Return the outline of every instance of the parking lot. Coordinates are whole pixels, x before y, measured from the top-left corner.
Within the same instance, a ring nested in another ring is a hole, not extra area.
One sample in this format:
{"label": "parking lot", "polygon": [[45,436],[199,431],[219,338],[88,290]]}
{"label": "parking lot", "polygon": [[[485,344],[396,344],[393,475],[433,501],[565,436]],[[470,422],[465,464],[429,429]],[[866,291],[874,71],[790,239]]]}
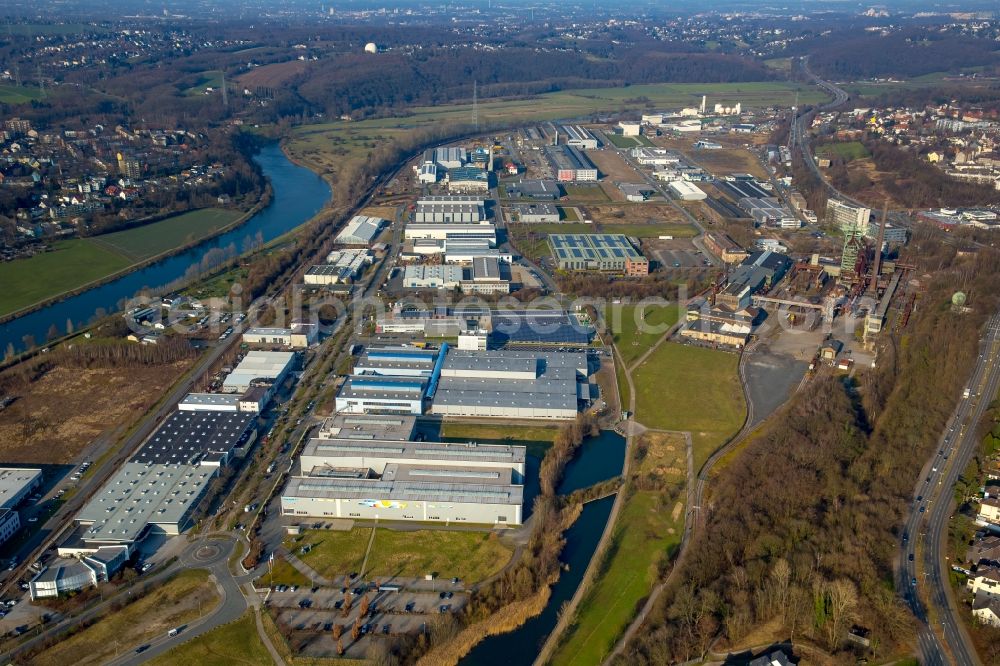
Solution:
{"label": "parking lot", "polygon": [[689,269],[698,268],[704,268],[710,266],[710,261],[701,251],[697,249],[689,239],[676,239],[670,240],[650,239],[645,241],[643,249],[646,254],[665,268],[670,269],[685,268]]}
{"label": "parking lot", "polygon": [[[437,592],[384,591],[368,590],[369,612],[363,618],[360,613],[364,591],[359,584],[344,592],[341,588],[329,587],[288,589],[270,592],[268,604],[279,609],[279,618],[293,630],[309,632],[311,639],[303,654],[319,657],[336,656],[336,642],[332,635],[333,626],[339,624],[342,628],[342,642],[347,656],[363,658],[367,649],[366,638],[420,632],[436,614],[459,611],[468,601],[466,593],[449,590]],[[363,635],[356,641],[351,640],[351,628],[359,618]],[[351,603],[349,611],[345,615],[344,608],[349,599]],[[440,587],[453,587],[449,582],[441,582]]]}

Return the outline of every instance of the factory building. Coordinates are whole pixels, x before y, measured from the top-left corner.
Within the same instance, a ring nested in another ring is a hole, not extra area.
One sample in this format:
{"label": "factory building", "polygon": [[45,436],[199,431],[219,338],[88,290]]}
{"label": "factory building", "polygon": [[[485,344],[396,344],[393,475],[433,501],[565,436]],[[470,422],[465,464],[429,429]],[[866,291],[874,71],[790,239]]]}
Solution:
{"label": "factory building", "polygon": [[42,478],[42,470],[33,468],[0,468],[0,546],[4,543],[19,530],[21,525],[20,516],[16,508],[40,486]]}
{"label": "factory building", "polygon": [[716,297],[716,305],[725,307],[735,312],[743,310],[750,306],[754,294],[762,290],[769,289],[779,282],[792,266],[792,261],[784,255],[776,252],[765,251],[752,253],[730,274],[727,285]]}
{"label": "factory building", "polygon": [[628,137],[636,137],[640,136],[642,128],[641,122],[619,121],[618,128],[623,136]]}
{"label": "factory building", "polygon": [[253,385],[260,383],[267,383],[276,386],[281,384],[293,367],[295,360],[295,352],[275,352],[254,350],[249,352],[231,373],[224,379],[222,392],[243,393]]}
{"label": "factory building", "polygon": [[438,350],[431,350],[400,347],[375,347],[366,349],[355,364],[353,375],[372,375],[406,377],[430,377],[435,367],[438,356]]}
{"label": "factory building", "polygon": [[755,226],[767,226],[797,229],[802,225],[796,216],[776,198],[770,197],[747,197],[739,199],[738,204],[754,221]]}
{"label": "factory building", "polygon": [[523,486],[514,483],[513,472],[505,468],[487,470],[472,468],[438,468],[432,459],[424,466],[389,465],[379,479],[311,476],[292,478],[281,497],[283,517],[311,517],[396,520],[517,526],[522,523]]}
{"label": "factory building", "polygon": [[59,558],[53,562],[29,583],[30,596],[33,600],[41,598],[52,597],[93,586],[110,579],[127,561],[130,555],[130,549],[126,546],[105,546],[97,549],[92,553],[76,558]]}
{"label": "factory building", "polygon": [[[898,227],[886,222],[884,233],[884,242],[893,245],[903,245],[907,243],[908,239],[908,232],[906,228]],[[872,240],[877,240],[880,232],[880,223],[875,220],[870,220],[866,228],[865,237]]]}
{"label": "factory building", "polygon": [[464,272],[460,266],[452,265],[418,265],[406,265],[404,269],[403,287],[410,289],[453,289],[459,286],[464,278]]}
{"label": "factory building", "polygon": [[467,239],[485,239],[489,241],[492,247],[496,245],[496,227],[490,224],[443,223],[439,224],[429,224],[420,223],[407,225],[404,232],[404,240],[415,240],[428,239],[432,240]]}
{"label": "factory building", "polygon": [[598,171],[595,165],[578,149],[569,145],[545,146],[545,154],[557,176],[558,182],[596,182],[598,178]]}
{"label": "factory building", "polygon": [[827,222],[831,223],[844,232],[854,229],[866,231],[869,225],[871,214],[871,208],[853,206],[831,198],[827,202]]}
{"label": "factory building", "polygon": [[256,327],[248,329],[242,335],[243,341],[248,344],[271,345],[280,345],[292,348],[305,348],[315,343],[318,337],[318,326],[314,324],[295,322],[289,328],[273,327]]}
{"label": "factory building", "polygon": [[490,188],[490,183],[489,172],[476,167],[462,167],[449,170],[447,176],[447,187],[450,192],[463,192],[467,193],[488,192]]}
{"label": "factory building", "polygon": [[326,263],[312,266],[308,269],[303,278],[304,284],[315,285],[329,285],[348,282],[356,280],[373,261],[373,257],[367,249],[345,249],[343,250],[336,250],[327,255]]}
{"label": "factory building", "polygon": [[516,215],[519,222],[524,223],[557,223],[561,220],[558,209],[554,204],[542,203],[536,204],[515,204],[511,206],[511,210]]}
{"label": "factory building", "polygon": [[719,257],[726,263],[733,263],[742,262],[749,254],[728,235],[720,232],[711,232],[705,234],[704,241],[705,245],[709,251]]}
{"label": "factory building", "polygon": [[463,280],[460,285],[460,289],[465,293],[484,294],[506,294],[510,292],[510,281],[501,277],[500,261],[498,257],[485,257],[481,256],[473,259],[471,273],[471,279]]}
{"label": "factory building", "polygon": [[130,460],[135,463],[149,465],[196,465],[211,467],[227,466],[237,455],[246,450],[256,439],[255,415],[251,413],[225,411],[179,410],[172,413]]}
{"label": "factory building", "polygon": [[427,386],[427,380],[421,377],[402,377],[371,375],[352,375],[346,379],[335,400],[336,410],[341,413],[360,414],[409,414],[418,415],[422,413],[424,396]]}
{"label": "factory building", "polygon": [[443,169],[447,170],[460,168],[468,162],[468,155],[466,149],[459,147],[439,147],[434,152],[433,160],[436,165]]}
{"label": "factory building", "polygon": [[177,409],[181,411],[236,412],[240,412],[240,395],[232,393],[189,393],[177,404]]}
{"label": "factory building", "polygon": [[508,184],[505,187],[508,198],[513,200],[518,199],[528,199],[554,201],[558,199],[562,194],[556,181],[548,180],[523,180],[519,182]]}
{"label": "factory building", "polygon": [[573,419],[578,412],[581,402],[590,400],[590,387],[586,380],[589,374],[586,353],[580,352],[490,351],[484,352],[449,350],[442,365],[430,413],[445,416],[516,418]]}
{"label": "factory building", "polygon": [[335,243],[339,245],[352,245],[369,246],[379,234],[387,221],[381,218],[361,215],[352,217],[341,232],[336,236]]}
{"label": "factory building", "polygon": [[577,315],[561,310],[548,310],[536,309],[515,311],[511,310],[495,310],[489,313],[489,317],[482,320],[482,324],[489,328],[491,344],[498,348],[508,345],[516,345],[520,347],[529,345],[548,346],[571,346],[584,347],[589,345],[595,334],[594,328]]}
{"label": "factory building", "polygon": [[695,201],[707,199],[707,195],[702,189],[690,182],[683,180],[673,180],[668,183],[668,187],[676,198],[685,201]]}
{"label": "factory building", "polygon": [[679,155],[664,148],[642,147],[631,148],[630,153],[637,163],[643,166],[661,166],[676,165],[680,163],[681,159]]}
{"label": "factory building", "polygon": [[576,125],[565,125],[561,128],[566,137],[566,145],[581,150],[596,150],[598,147],[598,142],[594,135],[584,127]]}
{"label": "factory building", "polygon": [[648,273],[648,261],[634,247],[625,235],[617,234],[552,234],[547,238],[558,268],[565,270],[592,270],[625,272],[630,261],[636,266],[645,265]]}
{"label": "factory building", "polygon": [[488,257],[509,263],[514,259],[512,253],[506,252],[490,247],[488,241],[482,240],[454,240],[443,242],[444,258],[445,263],[454,264],[471,264],[478,258]]}
{"label": "factory building", "polygon": [[420,224],[460,223],[465,224],[472,224],[485,223],[487,219],[483,205],[472,203],[418,203],[414,215],[414,222]]}
{"label": "factory building", "polygon": [[430,163],[427,163],[420,165],[417,176],[418,182],[422,184],[433,184],[437,182],[438,178],[438,168],[436,164]]}

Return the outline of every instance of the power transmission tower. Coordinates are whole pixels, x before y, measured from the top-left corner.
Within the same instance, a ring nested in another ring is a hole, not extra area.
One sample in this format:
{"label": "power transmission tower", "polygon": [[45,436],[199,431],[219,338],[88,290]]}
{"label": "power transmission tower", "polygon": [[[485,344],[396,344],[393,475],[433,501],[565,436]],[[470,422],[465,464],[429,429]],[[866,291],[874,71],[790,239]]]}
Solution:
{"label": "power transmission tower", "polygon": [[477,133],[479,129],[478,106],[478,99],[477,82],[475,79],[474,82],[473,107],[472,116],[473,114],[473,124]]}

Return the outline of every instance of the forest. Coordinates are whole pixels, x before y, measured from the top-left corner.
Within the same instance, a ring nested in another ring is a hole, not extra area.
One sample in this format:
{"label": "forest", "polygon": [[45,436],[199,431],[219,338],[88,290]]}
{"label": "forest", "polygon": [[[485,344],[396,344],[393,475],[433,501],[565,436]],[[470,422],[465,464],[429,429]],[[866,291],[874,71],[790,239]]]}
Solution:
{"label": "forest", "polygon": [[996,43],[984,39],[979,39],[942,30],[914,27],[886,35],[876,32],[863,32],[856,29],[836,31],[821,38],[804,42],[797,49],[808,56],[810,67],[816,74],[841,80],[893,77],[910,78],[937,72],[958,72],[966,68],[984,68],[983,73],[988,75],[1000,66]]}
{"label": "forest", "polygon": [[[846,646],[846,632],[853,624],[868,628],[876,639],[873,657],[886,656],[912,636],[914,622],[894,591],[892,564],[901,523],[923,462],[932,451],[974,362],[981,325],[1000,303],[1000,252],[984,247],[971,259],[958,258],[955,249],[938,242],[925,230],[919,230],[910,245],[920,248],[917,275],[933,269],[907,328],[891,335],[879,352],[878,367],[857,381],[822,374],[800,393],[710,481],[710,511],[704,528],[692,541],[681,563],[677,583],[664,595],[618,664],[675,663],[702,656],[711,644],[738,648],[751,632],[766,625],[775,638],[805,641],[833,654],[840,663],[853,663],[859,657]],[[958,314],[948,306],[951,293],[959,287],[972,293],[972,313]]]}

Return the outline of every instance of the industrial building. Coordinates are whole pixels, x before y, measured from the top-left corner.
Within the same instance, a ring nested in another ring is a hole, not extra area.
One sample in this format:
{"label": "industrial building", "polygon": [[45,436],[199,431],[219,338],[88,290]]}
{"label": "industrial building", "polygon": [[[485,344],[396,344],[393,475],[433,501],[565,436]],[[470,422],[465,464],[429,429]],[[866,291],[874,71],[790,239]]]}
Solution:
{"label": "industrial building", "polygon": [[335,243],[339,245],[354,245],[369,246],[379,234],[387,221],[381,218],[360,215],[352,217],[335,239]]}
{"label": "industrial building", "polygon": [[459,288],[465,293],[487,294],[510,293],[510,280],[502,278],[500,261],[498,257],[485,257],[481,256],[473,259],[471,271],[471,279],[463,280]]}
{"label": "industrial building", "polygon": [[640,136],[642,128],[642,124],[639,122],[625,121],[619,121],[618,128],[623,137],[636,137]]}
{"label": "industrial building", "polygon": [[438,168],[436,164],[430,163],[421,164],[418,170],[417,177],[418,182],[422,184],[432,184],[437,182],[438,178]]}
{"label": "industrial building", "polygon": [[755,226],[767,226],[797,229],[802,225],[799,220],[778,198],[767,196],[769,197],[743,197],[738,202],[739,206],[748,213],[749,217],[753,219]]}
{"label": "industrial building", "polygon": [[32,468],[0,468],[0,546],[4,543],[19,530],[21,525],[20,516],[16,508],[20,504],[40,486],[42,478],[42,470]]}
{"label": "industrial building", "polygon": [[245,412],[196,410],[179,410],[172,413],[157,429],[130,460],[130,462],[145,465],[190,465],[206,467],[226,466],[238,454],[238,450],[244,450],[256,440],[256,418],[254,414]]}
{"label": "industrial building", "polygon": [[490,341],[493,346],[499,348],[506,346],[569,346],[584,347],[589,345],[595,334],[594,328],[578,316],[562,310],[495,310],[489,313],[488,319],[481,322],[490,329]]}
{"label": "industrial building", "polygon": [[595,165],[578,149],[569,145],[557,145],[544,147],[545,155],[551,164],[559,182],[596,182],[598,178],[598,171]]}
{"label": "industrial building", "polygon": [[437,350],[394,347],[371,347],[366,349],[355,364],[353,375],[373,375],[407,377],[430,377],[434,369],[439,354]]}
{"label": "industrial building", "polygon": [[327,255],[325,264],[310,266],[303,278],[304,284],[317,285],[329,285],[348,282],[356,280],[373,261],[373,255],[366,249],[346,249],[342,250],[336,250]]}
{"label": "industrial building", "polygon": [[410,289],[453,289],[459,286],[464,278],[464,272],[461,266],[453,265],[428,265],[419,264],[404,266],[403,287]]}
{"label": "industrial building", "polygon": [[724,305],[710,306],[704,298],[693,299],[688,305],[686,320],[679,333],[682,337],[695,340],[740,348],[746,344],[754,327],[758,322],[761,312],[758,308],[749,307],[739,310],[734,310]]}
{"label": "industrial building", "polygon": [[472,264],[477,258],[493,258],[504,262],[511,263],[514,254],[489,247],[489,242],[485,240],[460,240],[443,241],[444,259],[445,263],[454,264]]}
{"label": "industrial building", "polygon": [[663,148],[643,147],[637,147],[631,149],[630,153],[637,163],[643,166],[660,166],[675,165],[680,163],[681,159],[680,155]]}
{"label": "industrial building", "polygon": [[232,393],[188,393],[177,405],[178,410],[183,411],[239,412],[241,395]]}
{"label": "industrial building", "polygon": [[414,222],[420,224],[433,224],[450,223],[473,224],[485,223],[487,219],[484,206],[480,204],[464,203],[418,203],[414,215]]}
{"label": "industrial building", "polygon": [[548,180],[522,180],[522,181],[505,185],[506,192],[509,199],[529,199],[553,201],[557,200],[562,194],[556,181]]}
{"label": "industrial building", "polygon": [[479,168],[478,167],[464,167],[449,169],[447,176],[447,187],[450,192],[488,192],[490,188],[490,181],[489,172]]}
{"label": "industrial building", "polygon": [[719,257],[726,263],[733,263],[742,262],[749,254],[728,235],[720,232],[710,232],[705,234],[704,241],[705,245],[709,251]]}
{"label": "industrial building", "polygon": [[522,223],[557,223],[561,220],[558,209],[554,204],[542,203],[535,204],[513,204],[511,207],[512,212],[517,216],[517,220]]}
{"label": "industrial building", "polygon": [[370,375],[352,375],[346,379],[334,401],[337,412],[356,414],[379,413],[420,415],[423,411],[424,394],[427,388],[427,379],[420,377],[405,377]]}
{"label": "industrial building", "polygon": [[301,322],[295,322],[289,328],[275,327],[256,327],[248,329],[242,335],[243,341],[248,344],[273,345],[280,345],[292,348],[305,348],[315,343],[318,338],[318,325]]}
{"label": "industrial building", "polygon": [[871,208],[853,206],[831,198],[827,202],[827,222],[833,224],[844,232],[854,229],[864,232],[868,230],[871,214]]}
{"label": "industrial building", "polygon": [[716,305],[726,307],[735,312],[743,310],[750,306],[754,294],[762,290],[772,288],[791,269],[793,262],[783,254],[767,251],[751,253],[730,275],[727,285],[716,297]]}
{"label": "industrial building", "polygon": [[443,223],[439,224],[427,224],[420,223],[407,225],[404,232],[404,240],[416,240],[425,239],[438,240],[459,239],[463,238],[470,239],[478,238],[488,240],[492,246],[496,246],[496,227],[490,224]]}
{"label": "industrial building", "polygon": [[668,183],[668,187],[676,198],[686,201],[696,201],[705,199],[707,195],[702,189],[692,183],[682,180],[673,180]]}
{"label": "industrial building", "polygon": [[596,150],[599,144],[594,135],[587,129],[581,126],[575,125],[565,125],[561,128],[566,137],[566,145],[581,150]]}
{"label": "industrial building", "polygon": [[128,461],[118,471],[80,511],[74,520],[83,527],[80,544],[67,544],[60,548],[60,554],[67,554],[71,549],[81,553],[95,550],[102,546],[130,545],[142,540],[149,533],[154,531],[166,535],[175,535],[186,529],[192,512],[204,496],[217,472],[216,467],[186,464],[159,464]]}
{"label": "industrial building", "polygon": [[[891,245],[905,245],[908,240],[908,230],[903,227],[897,227],[889,223],[885,224],[883,241]],[[880,232],[880,223],[875,220],[870,220],[867,225],[865,233],[865,237],[869,239],[878,239]]]}
{"label": "industrial building", "polygon": [[466,149],[459,147],[439,147],[434,151],[433,162],[442,169],[450,170],[460,168],[468,162],[468,155]]}
{"label": "industrial building", "polygon": [[585,379],[589,376],[586,352],[552,352],[504,350],[481,352],[449,350],[442,365],[436,388],[432,396],[431,414],[461,417],[574,419],[582,402],[590,401],[590,386]]}
{"label": "industrial building", "polygon": [[639,275],[648,273],[648,260],[637,251],[625,235],[617,234],[552,234],[547,238],[558,268],[565,270],[586,270],[617,271]]}
{"label": "industrial building", "polygon": [[277,386],[281,384],[293,367],[295,360],[295,352],[277,352],[252,350],[248,352],[243,359],[237,366],[224,380],[222,390],[231,393],[243,393],[253,385],[260,383],[265,383]]}
{"label": "industrial building", "polygon": [[130,555],[130,547],[122,545],[101,547],[86,555],[76,558],[58,558],[32,579],[29,584],[30,595],[33,600],[41,598],[52,597],[93,586],[110,579],[127,561]]}

